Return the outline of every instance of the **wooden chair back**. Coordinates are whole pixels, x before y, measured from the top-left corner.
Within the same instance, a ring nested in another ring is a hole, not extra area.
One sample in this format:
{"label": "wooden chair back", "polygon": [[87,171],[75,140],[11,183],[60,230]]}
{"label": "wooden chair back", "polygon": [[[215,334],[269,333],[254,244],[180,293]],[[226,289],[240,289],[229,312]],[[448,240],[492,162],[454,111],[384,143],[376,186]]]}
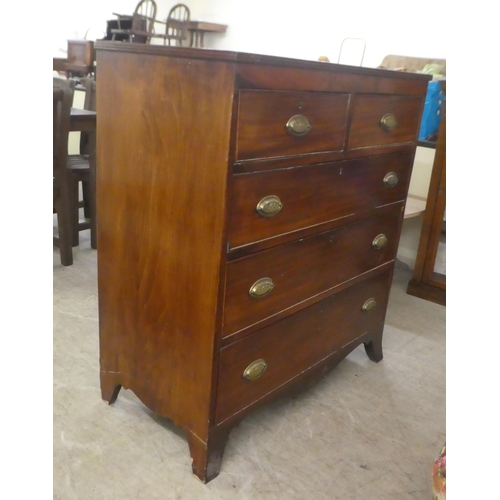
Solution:
{"label": "wooden chair back", "polygon": [[149,43],[151,34],[153,34],[157,11],[157,3],[153,0],[141,0],[137,5],[132,18],[132,26],[131,31],[132,33],[131,42],[140,43]]}
{"label": "wooden chair back", "polygon": [[132,16],[113,13],[117,18],[118,28],[111,28],[111,40],[119,40],[136,43],[150,43],[151,36],[154,34],[154,26],[156,21],[157,7],[155,0],[142,0],[137,4]]}
{"label": "wooden chair back", "polygon": [[177,45],[182,46],[182,42],[188,38],[188,27],[190,19],[190,9],[185,4],[179,3],[172,7],[167,18],[166,25],[166,35],[165,40],[168,41],[168,45],[171,45],[171,41],[175,41]]}
{"label": "wooden chair back", "polygon": [[[94,78],[89,77],[81,79],[81,83],[85,88],[85,93],[84,106],[83,106],[85,110],[96,111],[96,88],[97,84]],[[80,139],[80,155],[89,155],[89,134],[85,132],[81,132]]]}
{"label": "wooden chair back", "polygon": [[96,86],[97,84],[95,79],[89,78],[82,81],[82,82],[85,87],[85,92],[84,109],[94,111],[96,111]]}
{"label": "wooden chair back", "polygon": [[68,153],[68,142],[70,126],[70,117],[74,94],[75,85],[75,81],[71,79],[64,79],[53,77],[54,97],[55,95],[54,104],[53,129],[54,130],[53,153],[54,161],[53,166],[55,178],[59,175],[59,170],[66,171],[66,164]]}
{"label": "wooden chair back", "polygon": [[71,79],[62,79],[53,77],[54,97],[53,120],[53,200],[54,210],[57,216],[58,236],[54,238],[54,245],[60,248],[61,263],[66,266],[73,264],[72,243],[71,212],[71,205],[69,187],[69,179],[67,166],[68,152],[68,140],[70,128],[70,117],[74,94],[75,81]]}

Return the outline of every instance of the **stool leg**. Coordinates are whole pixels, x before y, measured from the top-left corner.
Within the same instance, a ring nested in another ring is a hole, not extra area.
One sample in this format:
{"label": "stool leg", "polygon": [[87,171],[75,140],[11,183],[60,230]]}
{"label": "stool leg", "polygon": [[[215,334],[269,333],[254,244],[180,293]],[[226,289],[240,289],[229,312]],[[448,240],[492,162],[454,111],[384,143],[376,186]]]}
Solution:
{"label": "stool leg", "polygon": [[73,264],[72,243],[72,238],[70,204],[69,186],[65,182],[63,185],[59,186],[60,194],[59,198],[56,203],[56,208],[58,232],[59,233],[57,245],[59,247],[61,259],[61,264],[65,266],[69,266]]}
{"label": "stool leg", "polygon": [[79,246],[79,190],[78,192],[79,185],[79,180],[73,177],[70,180],[69,196],[70,202],[70,215],[71,219],[72,241],[72,246]]}

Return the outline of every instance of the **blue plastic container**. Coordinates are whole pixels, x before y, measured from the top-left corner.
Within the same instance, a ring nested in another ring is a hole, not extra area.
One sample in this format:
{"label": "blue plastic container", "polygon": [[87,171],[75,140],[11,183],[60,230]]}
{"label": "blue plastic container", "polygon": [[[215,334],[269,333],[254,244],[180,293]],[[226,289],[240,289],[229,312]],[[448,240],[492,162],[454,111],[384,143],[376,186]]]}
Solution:
{"label": "blue plastic container", "polygon": [[438,132],[445,95],[440,86],[440,81],[428,81],[428,86],[421,123],[418,139],[421,140],[425,140]]}

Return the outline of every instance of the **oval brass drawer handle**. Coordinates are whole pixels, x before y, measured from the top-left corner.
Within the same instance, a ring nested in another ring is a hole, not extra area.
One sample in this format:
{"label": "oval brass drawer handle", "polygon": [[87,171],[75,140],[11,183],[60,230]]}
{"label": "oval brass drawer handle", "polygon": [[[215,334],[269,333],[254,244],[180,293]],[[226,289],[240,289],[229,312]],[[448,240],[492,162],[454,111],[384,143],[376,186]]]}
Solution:
{"label": "oval brass drawer handle", "polygon": [[258,280],[250,287],[249,292],[250,297],[255,298],[262,298],[268,295],[272,291],[274,287],[274,283],[272,279],[268,277],[265,277]]}
{"label": "oval brass drawer handle", "polygon": [[385,176],[383,180],[384,185],[387,187],[391,188],[396,186],[398,182],[398,177],[396,173],[394,172],[390,172],[385,175]]}
{"label": "oval brass drawer handle", "polygon": [[286,124],[286,129],[289,134],[295,136],[303,136],[310,132],[312,127],[307,117],[299,114],[300,115],[295,115],[290,118]]}
{"label": "oval brass drawer handle", "polygon": [[267,364],[264,359],[258,359],[249,364],[247,368],[243,371],[243,378],[244,378],[250,381],[253,381],[259,378],[265,371],[267,367]]}
{"label": "oval brass drawer handle", "polygon": [[370,312],[375,308],[377,304],[375,299],[374,298],[370,298],[366,300],[362,307],[362,311],[365,312]]}
{"label": "oval brass drawer handle", "polygon": [[391,113],[387,113],[381,118],[380,123],[381,127],[385,130],[387,131],[391,131],[395,129],[398,125],[398,123],[395,116]]}
{"label": "oval brass drawer handle", "polygon": [[257,212],[261,217],[265,217],[267,218],[272,217],[276,215],[280,212],[283,207],[283,204],[278,196],[271,195],[265,197],[260,200],[256,207]]}
{"label": "oval brass drawer handle", "polygon": [[378,250],[382,248],[386,245],[388,240],[385,234],[381,233],[382,234],[377,235],[372,242],[372,247],[377,250]]}

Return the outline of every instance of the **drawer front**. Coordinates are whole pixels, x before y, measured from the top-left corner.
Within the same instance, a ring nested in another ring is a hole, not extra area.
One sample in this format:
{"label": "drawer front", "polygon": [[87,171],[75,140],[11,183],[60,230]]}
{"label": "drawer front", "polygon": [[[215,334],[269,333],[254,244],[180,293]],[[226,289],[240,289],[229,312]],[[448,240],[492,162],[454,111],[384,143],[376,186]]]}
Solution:
{"label": "drawer front", "polygon": [[348,149],[353,149],[413,142],[417,140],[423,101],[420,97],[368,95],[357,95],[354,99],[352,121],[350,129]]}
{"label": "drawer front", "polygon": [[[342,161],[318,165],[247,174],[233,175],[233,193],[230,210],[229,249],[236,248],[330,221],[369,211],[384,205],[405,200],[413,158],[413,153],[401,153],[368,158]],[[391,187],[387,182],[397,178],[397,183]],[[395,173],[396,177],[388,174]]]}
{"label": "drawer front", "polygon": [[270,91],[241,90],[239,99],[236,160],[258,159],[330,151],[340,151],[345,147],[347,108],[350,94],[342,94],[315,92]]}
{"label": "drawer front", "polygon": [[[221,349],[216,414],[216,423],[220,423],[264,396],[366,332],[373,331],[383,327],[388,297],[390,272],[386,272],[376,277],[366,280],[267,327],[252,335]],[[248,377],[259,375],[259,360],[263,360],[266,367],[264,372],[257,378],[253,380],[244,377],[245,370]],[[374,298],[376,305],[371,311],[363,311],[363,305]]]}
{"label": "drawer front", "polygon": [[274,315],[357,276],[394,259],[397,248],[399,227],[402,215],[401,205],[397,205],[392,212],[373,217],[313,236],[281,245],[228,263],[226,277],[226,288],[223,329],[223,335],[227,336]]}

